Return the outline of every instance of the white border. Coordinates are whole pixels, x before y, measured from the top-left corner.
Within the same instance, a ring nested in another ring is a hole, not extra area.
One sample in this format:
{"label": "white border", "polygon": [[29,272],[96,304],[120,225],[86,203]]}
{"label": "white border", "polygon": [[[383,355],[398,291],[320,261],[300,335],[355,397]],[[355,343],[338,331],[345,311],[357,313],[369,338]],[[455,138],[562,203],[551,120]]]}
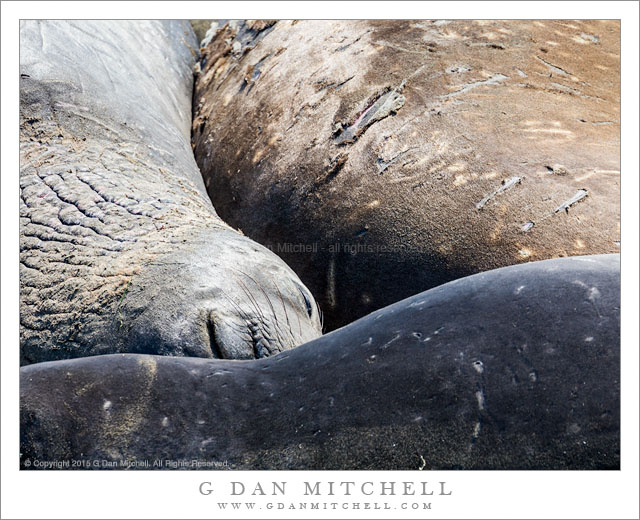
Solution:
{"label": "white border", "polygon": [[[2,518],[185,518],[248,517],[247,511],[221,513],[215,506],[232,480],[250,482],[288,481],[291,489],[297,481],[421,481],[447,481],[454,494],[449,497],[432,497],[432,510],[412,517],[455,518],[638,518],[638,174],[638,2],[197,2],[2,2],[2,8],[2,206],[2,350]],[[320,18],[460,18],[622,18],[622,283],[622,396],[622,471],[605,472],[354,472],[97,472],[89,475],[78,472],[18,472],[18,304],[18,18]],[[389,518],[388,511],[319,511],[314,517]],[[294,518],[302,516],[301,511],[256,510],[261,518]],[[217,494],[206,497],[197,493],[201,481],[211,481]],[[402,517],[399,511],[392,512],[394,517]]]}

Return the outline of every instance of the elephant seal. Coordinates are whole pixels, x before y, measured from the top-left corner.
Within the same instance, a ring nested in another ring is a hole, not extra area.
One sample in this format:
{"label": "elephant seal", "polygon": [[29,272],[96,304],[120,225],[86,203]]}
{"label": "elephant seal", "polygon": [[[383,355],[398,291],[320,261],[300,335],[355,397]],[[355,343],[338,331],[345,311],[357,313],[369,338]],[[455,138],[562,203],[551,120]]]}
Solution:
{"label": "elephant seal", "polygon": [[195,37],[187,22],[164,21],[22,21],[20,32],[21,55],[20,70],[20,314],[21,364],[120,352],[241,359],[265,356],[318,337],[322,329],[314,299],[296,275],[276,255],[229,227],[216,215],[206,192],[189,144]]}
{"label": "elephant seal", "polygon": [[619,254],[547,260],[504,268],[459,279],[397,303],[295,349],[256,361],[211,360],[121,354],[41,363],[21,368],[21,465],[26,468],[34,461],[83,460],[82,466],[117,467],[122,459],[145,469],[164,468],[162,460],[194,460],[203,464],[183,467],[210,469],[225,462],[232,469],[619,469],[620,321],[619,308],[620,287]]}
{"label": "elephant seal", "polygon": [[388,304],[456,278],[503,266],[555,257],[619,252],[619,58],[620,26],[618,21],[374,21],[308,21],[231,22],[221,27],[203,51],[194,97],[193,146],[211,198],[222,218],[280,255],[310,288],[324,312],[328,331]]}

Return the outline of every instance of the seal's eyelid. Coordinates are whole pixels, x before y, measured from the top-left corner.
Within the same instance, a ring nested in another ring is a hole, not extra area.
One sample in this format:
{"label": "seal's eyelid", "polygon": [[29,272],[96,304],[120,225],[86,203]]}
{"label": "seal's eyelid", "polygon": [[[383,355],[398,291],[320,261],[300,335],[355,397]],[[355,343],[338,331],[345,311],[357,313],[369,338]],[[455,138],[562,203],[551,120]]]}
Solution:
{"label": "seal's eyelid", "polygon": [[313,307],[309,298],[306,294],[304,290],[302,288],[298,287],[299,290],[303,297],[309,317],[313,317]]}

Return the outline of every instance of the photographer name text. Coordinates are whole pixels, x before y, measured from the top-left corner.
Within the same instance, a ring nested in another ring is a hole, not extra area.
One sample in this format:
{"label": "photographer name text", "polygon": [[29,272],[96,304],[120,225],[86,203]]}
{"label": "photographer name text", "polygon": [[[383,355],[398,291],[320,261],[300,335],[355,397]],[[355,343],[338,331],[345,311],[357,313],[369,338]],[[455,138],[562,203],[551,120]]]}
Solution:
{"label": "photographer name text", "polygon": [[[293,483],[297,487],[292,491],[297,495],[302,494],[306,496],[350,496],[354,495],[373,496],[448,496],[453,494],[445,481],[432,482],[426,481],[367,481],[363,482],[347,481],[336,482],[332,481],[321,481],[311,482],[305,481]],[[241,481],[231,481],[219,489],[214,489],[212,482],[204,481],[199,484],[199,493],[206,496],[224,495],[231,496],[286,496],[290,488],[289,483],[285,481],[264,483],[258,482],[248,484]]]}

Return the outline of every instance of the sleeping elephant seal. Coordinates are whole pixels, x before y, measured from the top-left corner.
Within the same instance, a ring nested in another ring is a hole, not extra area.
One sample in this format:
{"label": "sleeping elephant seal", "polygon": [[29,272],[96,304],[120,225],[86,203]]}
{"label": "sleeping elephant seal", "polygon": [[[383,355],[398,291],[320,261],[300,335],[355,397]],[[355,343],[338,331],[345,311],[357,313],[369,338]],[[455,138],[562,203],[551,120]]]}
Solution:
{"label": "sleeping elephant seal", "polygon": [[20,302],[21,364],[110,353],[129,352],[183,356],[238,358],[261,357],[302,343],[321,335],[315,300],[293,272],[276,255],[230,228],[217,216],[207,195],[189,144],[195,37],[187,22],[153,21],[26,21],[21,23],[20,148]]}
{"label": "sleeping elephant seal", "polygon": [[232,22],[222,27],[204,50],[194,98],[193,145],[212,201],[222,218],[278,253],[299,275],[319,301],[329,330],[408,296],[462,276],[507,265],[561,256],[619,252],[619,21],[355,21]]}
{"label": "sleeping elephant seal", "polygon": [[619,468],[619,397],[620,387],[619,254],[549,260],[504,268],[460,279],[389,306],[310,343],[268,358],[247,362],[132,355],[114,355],[36,364],[21,368],[21,467],[26,467],[35,460],[79,460],[89,467],[117,467],[120,460],[130,460],[144,469],[164,468],[165,459],[195,461],[200,465],[180,466],[210,469],[227,461],[228,468],[247,469],[612,469]]}

